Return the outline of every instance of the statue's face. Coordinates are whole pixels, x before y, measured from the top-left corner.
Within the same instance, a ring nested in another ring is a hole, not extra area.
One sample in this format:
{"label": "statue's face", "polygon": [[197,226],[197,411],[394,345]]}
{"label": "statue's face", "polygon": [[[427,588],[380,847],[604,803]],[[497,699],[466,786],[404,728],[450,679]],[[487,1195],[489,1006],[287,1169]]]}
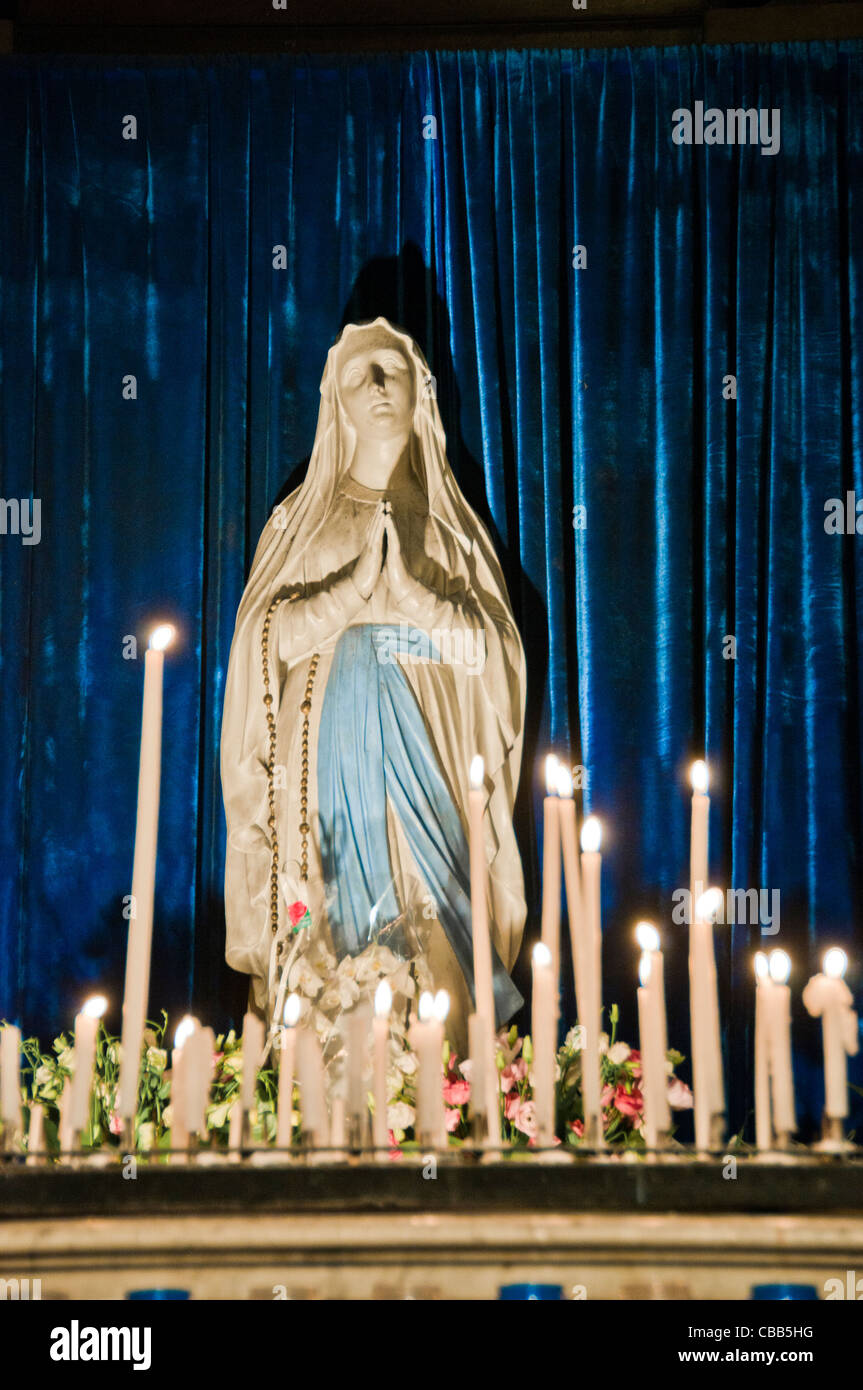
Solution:
{"label": "statue's face", "polygon": [[344,409],[359,438],[373,440],[387,440],[406,435],[412,426],[414,403],[414,373],[399,344],[392,340],[378,341],[364,345],[359,341],[354,349],[349,351],[339,369],[339,394]]}

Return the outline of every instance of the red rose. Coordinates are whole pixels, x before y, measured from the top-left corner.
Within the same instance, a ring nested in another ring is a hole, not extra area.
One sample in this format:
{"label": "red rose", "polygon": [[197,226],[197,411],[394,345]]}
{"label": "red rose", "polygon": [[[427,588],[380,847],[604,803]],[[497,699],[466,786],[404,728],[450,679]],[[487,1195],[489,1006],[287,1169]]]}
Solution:
{"label": "red rose", "polygon": [[299,901],[297,901],[290,905],[288,909],[290,921],[292,926],[296,926],[299,921],[303,918],[308,910],[305,904]]}

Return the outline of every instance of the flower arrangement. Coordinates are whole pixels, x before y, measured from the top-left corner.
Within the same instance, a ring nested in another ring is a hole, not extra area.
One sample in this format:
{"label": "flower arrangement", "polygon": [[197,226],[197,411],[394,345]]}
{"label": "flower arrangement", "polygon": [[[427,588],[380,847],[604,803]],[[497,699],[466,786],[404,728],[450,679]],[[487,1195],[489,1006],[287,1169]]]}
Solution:
{"label": "flower arrangement", "polygon": [[[644,1146],[640,1054],[616,1038],[617,1007],[610,1009],[611,1033],[601,1037],[602,1101],[605,1139],[611,1147],[637,1149]],[[530,1149],[535,1141],[531,1038],[512,1028],[497,1035],[496,1061],[499,1078],[502,1140],[514,1149]],[[165,1040],[168,1017],[163,1011],[161,1022],[147,1025],[136,1121],[137,1148],[155,1153],[171,1148],[171,1074]],[[72,1071],[72,1040],[63,1033],[45,1055],[35,1037],[22,1041],[22,1100],[28,1111],[37,1104],[43,1106],[45,1142],[49,1152],[58,1152],[59,1099]],[[401,1021],[393,1019],[388,1072],[388,1130],[394,1158],[414,1146],[416,1059]],[[88,1127],[81,1139],[85,1149],[119,1148],[122,1125],[115,1109],[119,1069],[119,1040],[100,1027]],[[243,1062],[241,1042],[232,1030],[217,1038],[207,1119],[209,1141],[216,1149],[227,1143],[231,1108],[238,1103]],[[576,1026],[568,1033],[556,1059],[556,1142],[578,1149],[583,1135],[580,1029]],[[460,1147],[469,1136],[471,1059],[460,1059],[444,1044],[441,1079],[450,1145]],[[318,985],[306,974],[319,1002],[309,1016],[331,1044],[334,1040],[332,1007],[353,1004],[356,973],[348,968]],[[270,1064],[258,1069],[252,1125],[252,1142],[265,1145],[275,1140],[277,1121],[277,1074]],[[692,1108],[691,1091],[673,1072],[683,1057],[672,1050],[667,1059],[669,1103],[675,1109]],[[295,1142],[302,1134],[301,1096],[294,1087],[292,1130]]]}

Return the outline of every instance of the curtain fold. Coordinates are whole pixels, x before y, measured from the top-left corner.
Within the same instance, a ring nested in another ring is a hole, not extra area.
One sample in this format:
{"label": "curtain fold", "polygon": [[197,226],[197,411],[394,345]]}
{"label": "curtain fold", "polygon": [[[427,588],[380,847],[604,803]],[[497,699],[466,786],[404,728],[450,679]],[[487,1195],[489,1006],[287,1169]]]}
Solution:
{"label": "curtain fold", "polygon": [[[170,618],[181,637],[166,662],[164,751],[152,1008],[195,1009],[220,1027],[235,1019],[244,991],[222,962],[224,832],[217,755],[227,651],[252,549],[269,510],[300,477],[312,443],[323,360],[342,323],[384,313],[417,337],[432,367],[454,471],[497,543],[529,661],[528,729],[517,820],[534,928],[539,914],[540,756],[552,745],[586,767],[585,804],[604,819],[605,1000],[621,1004],[621,1036],[636,1042],[634,921],[654,916],[666,945],[671,1041],[688,1053],[686,928],[672,921],[672,892],[688,883],[688,760],[704,753],[712,770],[711,878],[725,887],[779,890],[782,919],[776,936],[744,922],[716,929],[732,1124],[751,1110],[752,950],[781,944],[791,953],[799,1112],[812,1124],[821,1112],[820,1031],[801,1011],[800,991],[827,944],[846,945],[852,989],[862,980],[861,538],[824,529],[828,498],[863,497],[863,363],[860,344],[863,259],[863,43],[182,60],[2,59],[0,71],[0,495],[41,502],[40,543],[0,534],[0,1013],[49,1039],[97,984],[119,1012],[134,827],[143,648],[152,621]],[[704,106],[779,110],[781,146],[674,144],[672,112]],[[515,978],[527,994],[527,951]]]}

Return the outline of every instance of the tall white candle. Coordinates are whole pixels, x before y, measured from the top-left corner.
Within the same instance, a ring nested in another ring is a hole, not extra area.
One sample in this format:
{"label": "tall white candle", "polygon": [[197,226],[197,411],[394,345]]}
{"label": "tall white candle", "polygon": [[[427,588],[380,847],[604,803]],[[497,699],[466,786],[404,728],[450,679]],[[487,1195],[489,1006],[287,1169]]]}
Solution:
{"label": "tall white candle", "polygon": [[754,963],[756,979],[755,1016],[755,1117],[756,1145],[759,1150],[766,1151],[773,1147],[773,1132],[770,1102],[770,1032],[769,999],[773,986],[770,978],[768,959],[765,953],[758,951],[755,956]]}
{"label": "tall white candle", "polygon": [[709,776],[706,761],[699,759],[693,762],[690,771],[692,789],[690,853],[690,904],[691,920],[694,921],[695,904],[707,888],[710,801],[708,793]]}
{"label": "tall white candle", "polygon": [[664,984],[664,960],[658,932],[652,923],[641,921],[636,926],[636,938],[642,952],[639,969],[640,985],[638,996],[643,1090],[644,1096],[646,1137],[648,1147],[655,1148],[664,1138],[670,1128],[670,1110],[667,1097],[666,1067],[667,1031]]}
{"label": "tall white candle", "polygon": [[485,1110],[486,1129],[489,1143],[495,1147],[500,1141],[500,1122],[497,1102],[498,1088],[494,1043],[496,1020],[493,985],[491,941],[488,918],[487,887],[488,870],[485,847],[484,824],[486,800],[483,759],[477,754],[470,766],[469,831],[472,930],[475,991],[475,1013],[480,1021],[477,1025],[486,1036],[480,1063],[484,1070],[483,1093],[489,1100]]}
{"label": "tall white candle", "polygon": [[262,1020],[254,1013],[250,1011],[245,1014],[243,1022],[242,1045],[241,1105],[244,1114],[248,1115],[255,1106],[257,1074],[263,1056],[264,1044],[264,1026]]}
{"label": "tall white candle", "polygon": [[557,792],[559,761],[554,754],[549,754],[545,761],[546,794],[543,804],[543,864],[542,887],[541,939],[551,954],[551,968],[555,995],[559,990],[561,858],[559,803]]}
{"label": "tall white candle", "polygon": [[583,1086],[585,1134],[599,1147],[603,1142],[599,1040],[601,1027],[602,989],[601,954],[601,855],[599,851],[601,828],[597,817],[591,816],[585,820],[581,834],[581,875],[586,926],[585,942],[586,1007],[584,1017],[579,1020],[583,1029]]}
{"label": "tall white candle", "polygon": [[585,963],[588,952],[587,937],[588,926],[584,910],[572,776],[566,768],[560,766],[557,779],[559,823],[572,959],[577,1016],[582,1018],[587,1006]]}
{"label": "tall white candle", "polygon": [[373,1129],[373,1146],[378,1151],[377,1158],[384,1158],[388,1134],[387,1111],[388,1107],[387,1086],[387,1069],[392,991],[388,980],[382,979],[377,987],[374,1000],[373,1044],[374,1054],[373,1087],[374,1106]]}
{"label": "tall white candle", "polygon": [[0,1119],[3,1125],[3,1146],[11,1150],[15,1135],[21,1128],[20,1061],[21,1034],[18,1027],[8,1023],[0,1031]]}
{"label": "tall white candle", "polygon": [[94,1079],[97,1034],[100,1020],[107,1007],[107,998],[97,995],[88,999],[76,1017],[75,1026],[74,1065],[69,1102],[68,1123],[73,1135],[87,1129],[89,1121],[90,1100]]}
{"label": "tall white candle", "polygon": [[163,624],[151,634],[145,665],[136,828],[126,964],[117,1109],[122,1119],[130,1123],[136,1114],[141,1055],[148,1003],[154,900],[160,788],[164,651],[174,638],[174,628]]}
{"label": "tall white candle", "polygon": [[690,999],[696,1148],[703,1150],[710,1149],[712,1136],[712,1117],[724,1111],[724,1085],[718,1026],[719,1010],[712,923],[724,906],[724,896],[719,888],[710,888],[696,901],[690,938]]}
{"label": "tall white candle", "polygon": [[803,991],[803,1003],[812,1017],[822,1017],[825,1084],[825,1114],[829,1119],[840,1120],[848,1116],[847,1055],[854,1055],[858,1052],[857,1016],[853,1008],[853,997],[843,977],[847,967],[847,955],[839,948],[830,948],[823,958],[823,972],[812,977]]}
{"label": "tall white candle", "polygon": [[557,1014],[554,996],[554,967],[552,953],[544,941],[540,941],[534,947],[532,955],[533,985],[532,997],[533,1087],[536,1121],[536,1143],[539,1148],[549,1148],[553,1145],[555,1112],[554,1097],[555,1045]]}
{"label": "tall white candle", "polygon": [[299,1018],[301,1003],[300,996],[296,993],[291,993],[285,1001],[284,1014],[284,1026],[280,1033],[278,1090],[277,1147],[288,1149],[292,1144],[293,1121],[293,1089],[296,1047],[296,1028]]}
{"label": "tall white candle", "polygon": [[772,985],[772,996],[770,1020],[770,1069],[773,1124],[776,1132],[781,1135],[791,1134],[796,1128],[791,1047],[791,993],[787,981],[790,975],[791,960],[783,949],[770,952],[769,968]]}
{"label": "tall white candle", "polygon": [[179,1161],[186,1156],[184,1152],[188,1148],[189,1132],[187,1125],[187,1058],[184,1054],[196,1030],[196,1020],[186,1014],[181,1020],[175,1031],[171,1062],[171,1149],[178,1151],[174,1155],[174,1161]]}
{"label": "tall white candle", "polygon": [[493,1030],[495,1023],[491,944],[489,929],[487,897],[487,862],[485,849],[484,824],[486,797],[484,786],[484,762],[479,755],[471,762],[469,802],[469,837],[472,927],[476,1012],[488,1019]]}

